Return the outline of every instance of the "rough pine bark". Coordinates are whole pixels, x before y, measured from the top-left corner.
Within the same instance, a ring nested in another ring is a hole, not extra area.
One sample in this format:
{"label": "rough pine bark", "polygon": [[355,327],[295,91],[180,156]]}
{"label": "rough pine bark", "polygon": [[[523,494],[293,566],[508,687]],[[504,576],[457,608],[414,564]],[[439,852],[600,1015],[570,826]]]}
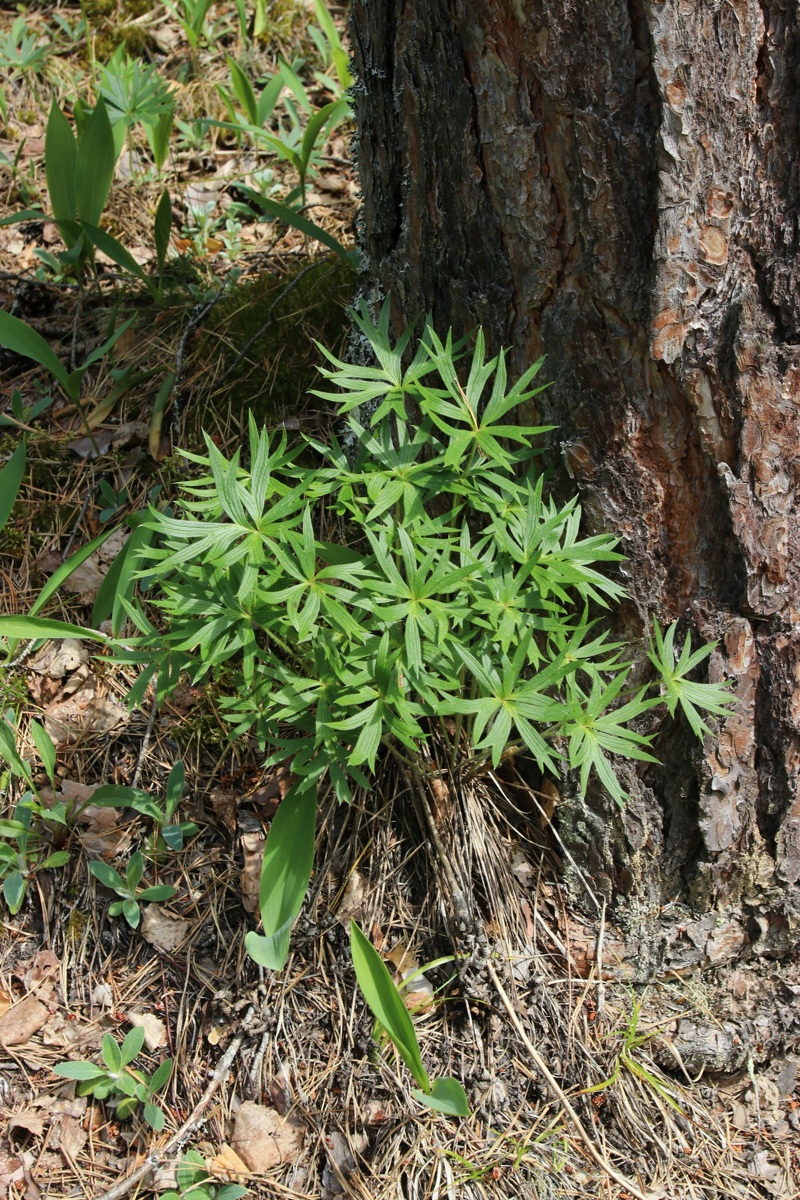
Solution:
{"label": "rough pine bark", "polygon": [[[630,636],[641,636],[650,613],[719,642],[710,675],[732,680],[738,708],[700,748],[681,724],[660,734],[661,768],[623,768],[632,799],[622,815],[598,792],[581,801],[568,780],[557,812],[561,835],[615,912],[638,975],[738,963],[730,988],[772,991],[771,1035],[788,1037],[800,910],[800,543],[797,512],[800,374],[800,180],[800,37],[796,4],[777,0],[354,0],[352,13],[367,272],[376,294],[390,294],[398,327],[428,309],[440,331],[483,325],[494,347],[509,346],[518,372],[545,351],[551,385],[538,416],[558,426],[551,445],[562,487],[579,490],[588,526],[620,534],[632,607],[623,615]],[[731,1063],[733,1033],[717,1064]]]}

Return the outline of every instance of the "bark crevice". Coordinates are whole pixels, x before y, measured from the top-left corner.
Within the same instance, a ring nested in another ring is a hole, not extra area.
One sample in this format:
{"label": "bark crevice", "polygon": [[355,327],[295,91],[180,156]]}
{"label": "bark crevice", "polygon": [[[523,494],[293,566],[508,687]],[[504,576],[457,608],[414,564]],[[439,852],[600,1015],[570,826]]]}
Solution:
{"label": "bark crevice", "polygon": [[[558,494],[579,490],[588,528],[617,532],[628,560],[622,570],[633,599],[619,614],[632,638],[640,637],[646,613],[686,618],[703,638],[718,640],[709,676],[731,681],[738,709],[698,748],[680,726],[660,740],[667,767],[640,772],[621,767],[632,801],[623,815],[599,792],[582,800],[567,777],[557,819],[571,853],[615,906],[647,970],[785,953],[800,929],[800,375],[800,44],[795,7],[784,0],[605,0],[579,7],[569,0],[407,0],[388,41],[358,42],[357,57],[395,58],[393,107],[383,103],[374,61],[360,62],[359,124],[375,131],[376,153],[363,144],[360,162],[372,283],[394,297],[398,326],[426,308],[441,330],[484,326],[493,349],[510,344],[509,370],[520,372],[545,351],[551,384],[535,417],[556,427],[551,446]],[[400,146],[404,192],[399,213],[380,177],[392,160],[383,142]],[[386,32],[385,6],[354,0],[353,21]],[[666,905],[681,915],[662,924],[658,914]]]}

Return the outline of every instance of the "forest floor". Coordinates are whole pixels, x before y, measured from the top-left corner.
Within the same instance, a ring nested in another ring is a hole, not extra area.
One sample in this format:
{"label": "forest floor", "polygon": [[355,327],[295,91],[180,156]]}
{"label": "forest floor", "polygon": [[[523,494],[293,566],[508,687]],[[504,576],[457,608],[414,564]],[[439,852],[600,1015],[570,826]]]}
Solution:
{"label": "forest floor", "polygon": [[[197,1200],[224,1200],[227,1185],[275,1198],[596,1197],[798,1197],[800,1104],[796,1059],[748,1067],[733,1078],[694,1077],[669,1047],[676,1021],[706,1011],[702,977],[669,978],[635,990],[629,965],[615,959],[613,931],[589,885],[578,912],[558,884],[562,849],[550,819],[556,794],[537,790],[511,767],[433,798],[427,809],[388,768],[350,807],[321,797],[314,878],[282,973],[260,970],[244,951],[245,932],[256,927],[263,842],[285,782],[248,740],[231,742],[219,717],[216,685],[180,685],[167,702],[128,711],[124,698],[136,675],[80,639],[6,647],[0,670],[1,740],[31,765],[32,783],[44,807],[63,803],[69,824],[39,823],[24,846],[6,827],[0,872],[22,869],[27,893],[13,914],[0,899],[0,1198],[122,1197],[193,1191],[175,1167],[190,1150],[201,1165]],[[80,366],[124,318],[134,320],[112,349],[88,367],[78,405],[32,360],[0,348],[0,467],[26,439],[22,487],[0,538],[3,613],[28,614],[56,570],[92,539],[111,534],[51,596],[43,613],[90,629],[92,606],[136,512],[170,499],[190,469],[180,450],[200,451],[203,429],[226,454],[244,442],[249,411],[269,429],[326,436],[332,422],[323,402],[311,396],[320,344],[342,352],[358,277],[345,252],[353,250],[359,192],[348,157],[352,125],[344,120],[312,160],[304,211],[323,234],[258,217],[243,187],[284,204],[298,183],[293,161],[255,134],[225,129],[243,103],[232,82],[231,58],[253,82],[293,62],[311,113],[338,96],[335,64],[311,3],[217,1],[202,20],[200,1],[85,0],[81,7],[54,2],[5,5],[0,17],[0,218],[39,206],[50,215],[43,150],[54,97],[71,117],[77,98],[93,103],[99,86],[127,90],[132,122],[101,222],[152,280],[159,264],[153,222],[165,188],[171,211],[170,244],[158,296],[100,250],[80,279],[63,259],[60,229],[48,218],[0,226],[0,287],[4,308],[40,334],[70,370]],[[464,1083],[472,1116],[460,1120],[423,1109],[411,1096],[408,1073],[386,1045],[376,1046],[372,1019],[355,984],[346,928],[355,916],[407,992],[425,1061]],[[159,1131],[53,1073],[63,1061],[97,1061],[105,1035],[121,1039],[137,1026],[145,1031],[137,1068],[148,1076],[168,1057],[172,1074],[155,1099],[165,1122]],[[147,815],[92,802],[98,786],[131,785],[160,798],[179,759],[186,772],[178,815],[198,827],[177,850],[157,849]],[[146,883],[170,884],[174,898],[144,905],[138,927],[109,912],[113,895],[88,869],[93,860],[123,870],[138,847],[147,856]],[[146,135],[154,65],[176,111],[167,155],[156,170]],[[296,149],[309,115],[288,84],[266,127]],[[13,821],[26,782],[11,769],[1,776],[0,821]],[[52,773],[36,753],[33,719],[57,744]],[[101,73],[119,44],[140,64],[138,80],[126,59]],[[451,863],[457,862],[470,894],[455,896]],[[54,849],[65,860],[51,870],[40,866]],[[340,32],[345,11],[331,8]]]}

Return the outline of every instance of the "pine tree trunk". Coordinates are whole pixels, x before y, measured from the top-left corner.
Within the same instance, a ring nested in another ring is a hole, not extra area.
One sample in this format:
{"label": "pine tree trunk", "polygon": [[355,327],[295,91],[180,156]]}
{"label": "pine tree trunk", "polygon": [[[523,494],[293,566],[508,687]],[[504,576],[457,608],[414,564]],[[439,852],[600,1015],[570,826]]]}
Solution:
{"label": "pine tree trunk", "polygon": [[800,37],[796,5],[785,0],[438,0],[354,0],[352,18],[368,275],[377,293],[391,294],[397,327],[429,310],[439,330],[484,327],[492,344],[511,346],[511,364],[519,371],[545,351],[552,384],[538,415],[558,427],[552,445],[562,488],[579,489],[588,527],[620,534],[632,606],[623,616],[630,636],[641,636],[650,613],[719,642],[711,677],[732,679],[739,707],[700,748],[681,724],[660,735],[661,769],[624,770],[632,801],[621,816],[598,791],[582,801],[568,785],[558,811],[561,836],[625,923],[629,951],[646,971],[789,956],[797,946],[800,917],[800,549],[797,514],[800,372],[800,268],[797,257],[800,202]]}

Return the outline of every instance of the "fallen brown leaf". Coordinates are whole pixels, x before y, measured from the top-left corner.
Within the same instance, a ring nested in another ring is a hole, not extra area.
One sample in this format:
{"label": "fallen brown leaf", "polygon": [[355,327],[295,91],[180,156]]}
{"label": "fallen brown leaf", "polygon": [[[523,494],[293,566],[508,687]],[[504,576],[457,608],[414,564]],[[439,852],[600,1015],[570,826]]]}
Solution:
{"label": "fallen brown leaf", "polygon": [[53,702],[65,694],[65,680],[74,677],[76,687],[89,675],[89,652],[81,641],[74,639],[66,639],[59,643],[48,643],[33,659],[28,666],[27,686],[32,698],[39,704],[44,706]]}
{"label": "fallen brown leaf", "polygon": [[18,1196],[17,1185],[24,1180],[26,1171],[34,1161],[34,1154],[30,1151],[25,1151],[18,1154],[0,1151],[0,1200],[4,1200],[11,1192],[14,1196]]}
{"label": "fallen brown leaf", "polygon": [[[82,827],[78,835],[78,839],[89,854],[106,858],[110,858],[124,854],[132,841],[132,831],[122,824],[119,810],[89,804],[78,817],[78,824]],[[96,789],[90,789],[90,793]]]}
{"label": "fallen brown leaf", "polygon": [[140,931],[145,940],[159,950],[168,954],[174,952],[187,936],[193,925],[191,920],[171,916],[167,914],[156,904],[150,904],[143,917]]}
{"label": "fallen brown leaf", "polygon": [[357,1170],[357,1164],[353,1151],[361,1155],[367,1147],[368,1139],[362,1135],[356,1138],[353,1147],[345,1135],[337,1130],[330,1130],[322,1139],[327,1151],[328,1159],[323,1169],[321,1196],[321,1200],[331,1200],[345,1191],[345,1184]]}
{"label": "fallen brown leaf", "polygon": [[153,1014],[129,1011],[127,1019],[130,1025],[134,1027],[141,1027],[144,1031],[144,1045],[147,1050],[153,1052],[167,1044],[166,1027],[164,1023]]}
{"label": "fallen brown leaf", "polygon": [[406,978],[407,975],[419,969],[419,963],[409,949],[402,942],[398,942],[387,952],[383,952],[383,957],[394,966],[396,971],[402,978]]}
{"label": "fallen brown leaf", "polygon": [[88,605],[93,602],[113,560],[121,550],[130,534],[126,528],[122,527],[117,530],[91,555],[73,571],[64,584],[65,590],[77,595],[81,603]]}
{"label": "fallen brown leaf", "polygon": [[10,1008],[0,1020],[0,1045],[7,1046],[24,1045],[46,1023],[49,1013],[47,1007],[32,995],[29,995]]}
{"label": "fallen brown leaf", "polygon": [[93,988],[91,995],[91,999],[92,1003],[106,1009],[114,1007],[114,996],[112,987],[108,982],[102,981]]}
{"label": "fallen brown leaf", "polygon": [[349,926],[350,920],[354,919],[360,923],[363,919],[364,911],[365,879],[357,870],[353,870],[348,880],[340,903],[336,911],[336,920],[345,927]]}
{"label": "fallen brown leaf", "polygon": [[35,1137],[41,1137],[45,1128],[45,1116],[30,1110],[24,1110],[10,1116],[6,1126],[5,1133],[11,1147],[14,1143],[13,1134],[15,1130],[20,1130]]}
{"label": "fallen brown leaf", "polygon": [[243,1103],[236,1114],[235,1127],[232,1141],[233,1147],[250,1169],[257,1174],[264,1173],[283,1163],[294,1161],[301,1149],[305,1134],[305,1128],[287,1118],[281,1118],[274,1110],[250,1101]]}
{"label": "fallen brown leaf", "polygon": [[241,1183],[249,1176],[250,1170],[247,1165],[231,1146],[225,1143],[220,1149],[218,1154],[206,1160],[206,1166],[210,1175],[224,1183]]}
{"label": "fallen brown leaf", "polygon": [[210,1045],[216,1046],[233,1031],[229,1023],[220,1018],[214,1018],[206,1036]]}
{"label": "fallen brown leaf", "polygon": [[80,688],[67,698],[48,705],[44,711],[44,723],[46,731],[56,744],[71,744],[87,733],[107,733],[129,719],[128,711],[110,698],[98,694],[98,679],[91,672]]}
{"label": "fallen brown leaf", "polygon": [[27,992],[34,992],[47,1001],[52,993],[55,979],[60,970],[60,960],[50,949],[43,949],[36,952],[31,959],[26,960],[18,965],[14,973],[16,977],[21,980]]}
{"label": "fallen brown leaf", "polygon": [[88,1139],[88,1133],[83,1127],[83,1122],[69,1115],[65,1115],[57,1121],[53,1122],[54,1126],[59,1126],[51,1144],[54,1149],[59,1149],[69,1164],[73,1163],[84,1147]]}

